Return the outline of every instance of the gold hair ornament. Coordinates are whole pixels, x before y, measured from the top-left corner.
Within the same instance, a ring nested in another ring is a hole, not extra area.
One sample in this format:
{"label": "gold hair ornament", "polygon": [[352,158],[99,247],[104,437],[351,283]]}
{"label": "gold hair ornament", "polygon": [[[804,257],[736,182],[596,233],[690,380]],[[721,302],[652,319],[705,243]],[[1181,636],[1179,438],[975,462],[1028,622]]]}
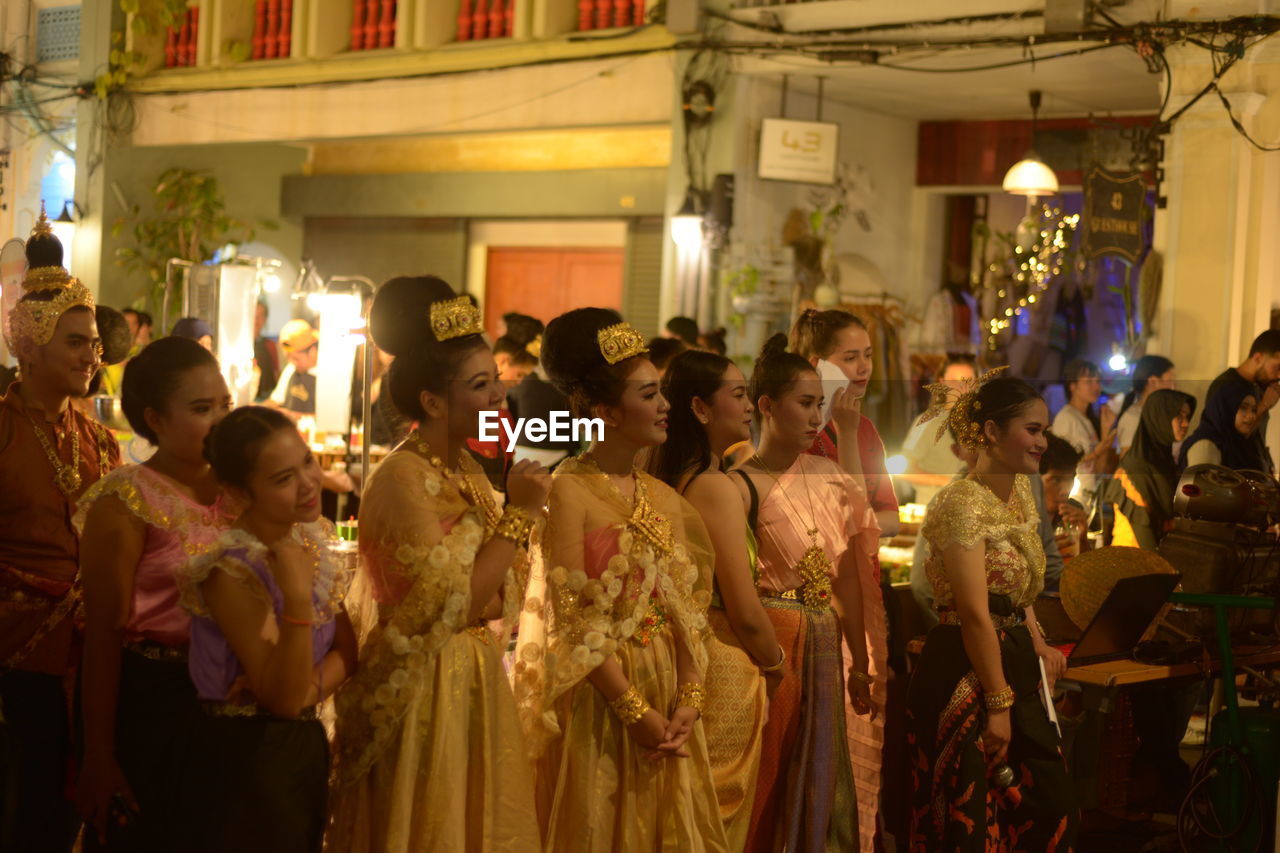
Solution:
{"label": "gold hair ornament", "polygon": [[976,379],[966,381],[960,390],[939,381],[925,387],[932,397],[932,403],[915,422],[919,426],[944,415],[938,429],[935,442],[941,441],[949,426],[959,444],[971,450],[980,450],[985,444],[983,429],[985,421],[977,419],[981,405],[977,398],[978,391],[988,382],[1008,370],[1008,364],[988,371]]}
{"label": "gold hair ornament", "polygon": [[440,342],[464,336],[483,333],[480,311],[466,296],[432,303],[430,307],[430,324],[433,335]]}
{"label": "gold hair ornament", "polygon": [[535,358],[540,358],[543,340],[543,336],[539,334],[525,347],[525,351]]}
{"label": "gold hair ornament", "polygon": [[616,364],[628,358],[648,353],[643,336],[625,321],[602,329],[598,332],[597,339],[601,354],[609,364]]}
{"label": "gold hair ornament", "polygon": [[[21,298],[10,312],[7,340],[10,349],[16,352],[26,340],[38,346],[47,345],[52,338],[58,321],[67,310],[80,306],[95,310],[94,295],[62,266],[46,266],[28,269],[23,281],[24,296],[37,293],[54,292],[54,297],[48,301]],[[43,207],[28,241],[40,237],[56,240]]]}

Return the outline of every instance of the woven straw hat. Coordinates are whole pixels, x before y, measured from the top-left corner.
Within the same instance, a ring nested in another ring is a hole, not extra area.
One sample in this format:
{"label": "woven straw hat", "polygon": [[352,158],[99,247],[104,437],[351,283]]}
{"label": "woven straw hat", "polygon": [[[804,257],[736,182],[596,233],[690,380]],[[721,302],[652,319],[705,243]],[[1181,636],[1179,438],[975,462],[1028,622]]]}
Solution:
{"label": "woven straw hat", "polygon": [[1171,564],[1157,553],[1130,547],[1109,546],[1083,553],[1066,564],[1060,583],[1060,593],[1063,606],[1071,620],[1082,630],[1086,628],[1119,579],[1155,573],[1177,573]]}

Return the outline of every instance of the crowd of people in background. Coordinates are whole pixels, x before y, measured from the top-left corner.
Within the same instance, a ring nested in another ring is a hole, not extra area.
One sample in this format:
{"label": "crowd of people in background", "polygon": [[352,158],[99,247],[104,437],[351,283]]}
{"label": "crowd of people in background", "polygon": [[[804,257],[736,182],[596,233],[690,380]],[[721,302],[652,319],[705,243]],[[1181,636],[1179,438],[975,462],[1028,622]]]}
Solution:
{"label": "crowd of people in background", "polygon": [[[4,709],[3,849],[69,851],[83,820],[85,850],[258,851],[382,850],[745,851],[883,850],[890,811],[904,813],[901,849],[1070,851],[1080,828],[1074,789],[1038,687],[1065,672],[1065,658],[1044,637],[1031,606],[1083,549],[1102,539],[1152,550],[1171,525],[1173,493],[1184,466],[1203,462],[1270,471],[1264,424],[1280,393],[1280,331],[1260,335],[1245,362],[1215,380],[1195,431],[1196,398],[1176,390],[1174,364],[1153,355],[1137,361],[1123,409],[1102,405],[1099,368],[1079,360],[1064,370],[1067,404],[1052,418],[1039,389],[956,356],[940,366],[929,407],[904,441],[912,482],[932,493],[911,574],[916,598],[935,623],[910,674],[904,665],[900,614],[877,561],[880,539],[898,530],[898,498],[885,464],[885,442],[861,405],[876,359],[864,323],[848,311],[807,309],[765,344],[748,373],[724,355],[724,330],[706,334],[685,317],[648,341],[613,309],[580,307],[548,322],[508,313],[503,336],[489,342],[474,302],[434,276],[394,278],[379,289],[371,307],[370,341],[380,350],[372,394],[389,454],[360,488],[358,561],[345,560],[321,511],[327,480],[297,421],[315,409],[318,334],[304,319],[286,322],[275,342],[263,337],[265,307],[254,324],[259,404],[233,409],[205,322],[186,317],[155,341],[147,314],[125,313],[130,339],[113,385],[131,428],[156,448],[146,463],[122,466],[114,437],[70,402],[87,395],[106,353],[89,291],[67,274],[39,229],[28,248],[33,271],[7,331],[21,368],[0,404],[0,698]],[[591,444],[532,440],[512,450],[478,435],[482,411],[521,420],[565,410],[603,425]],[[904,786],[886,786],[893,763],[909,769]]]}

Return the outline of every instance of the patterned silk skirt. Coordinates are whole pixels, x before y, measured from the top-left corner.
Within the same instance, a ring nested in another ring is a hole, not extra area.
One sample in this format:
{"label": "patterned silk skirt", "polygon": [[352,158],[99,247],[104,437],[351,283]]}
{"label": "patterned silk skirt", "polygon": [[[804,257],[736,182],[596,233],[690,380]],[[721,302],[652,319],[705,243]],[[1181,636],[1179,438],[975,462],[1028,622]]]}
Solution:
{"label": "patterned silk skirt", "polygon": [[707,615],[715,636],[707,641],[708,667],[705,675],[706,699],[703,721],[712,776],[730,850],[742,850],[745,846],[756,788],[767,708],[765,681],[752,657],[741,647],[724,610],[712,607]]}
{"label": "patterned silk skirt", "polygon": [[747,850],[753,853],[821,853],[858,850],[858,814],[846,734],[842,639],[834,610],[809,610],[799,601],[764,596],[762,602],[787,656],[783,677],[770,702],[768,721],[764,730],[760,767]]}
{"label": "patterned silk skirt", "polygon": [[[1006,761],[1014,773],[1014,783],[1004,790],[990,783],[981,737],[987,719],[982,690],[969,662],[958,626],[938,625],[931,630],[911,682],[908,698],[908,726],[912,763],[913,795],[910,847],[912,852],[961,851],[968,853],[1063,853],[1072,849],[1079,820],[1074,789],[1060,750],[1058,737],[1040,697],[1040,667],[1029,633],[1024,625],[997,631],[1006,679],[1017,695],[1011,712],[1012,736]],[[1010,616],[1016,611],[1007,596],[991,594],[989,600],[992,616]]]}

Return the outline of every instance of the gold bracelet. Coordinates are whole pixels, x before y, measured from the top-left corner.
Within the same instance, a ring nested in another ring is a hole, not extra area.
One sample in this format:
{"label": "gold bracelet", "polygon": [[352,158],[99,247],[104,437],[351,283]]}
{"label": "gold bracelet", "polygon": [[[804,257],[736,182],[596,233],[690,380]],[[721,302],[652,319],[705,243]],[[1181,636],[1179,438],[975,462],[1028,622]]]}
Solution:
{"label": "gold bracelet", "polygon": [[705,700],[703,684],[694,682],[686,682],[679,685],[674,702],[674,708],[686,707],[693,708],[701,715]]}
{"label": "gold bracelet", "polygon": [[633,686],[610,703],[613,712],[625,726],[629,726],[640,720],[650,708],[646,701]]}
{"label": "gold bracelet", "polygon": [[867,673],[861,671],[850,669],[848,675],[852,678],[870,686],[873,682],[873,678]]}
{"label": "gold bracelet", "polygon": [[989,693],[985,695],[984,700],[986,707],[989,712],[1002,712],[1008,710],[1014,705],[1015,699],[1015,694],[1011,686],[1006,687],[993,693]]}
{"label": "gold bracelet", "polygon": [[529,512],[519,507],[509,506],[504,511],[494,529],[494,535],[508,540],[518,545],[523,545],[527,540],[534,523],[533,518]]}
{"label": "gold bracelet", "polygon": [[776,664],[769,666],[763,666],[759,667],[760,673],[770,674],[782,671],[786,661],[785,651],[779,643],[778,649],[780,657]]}

